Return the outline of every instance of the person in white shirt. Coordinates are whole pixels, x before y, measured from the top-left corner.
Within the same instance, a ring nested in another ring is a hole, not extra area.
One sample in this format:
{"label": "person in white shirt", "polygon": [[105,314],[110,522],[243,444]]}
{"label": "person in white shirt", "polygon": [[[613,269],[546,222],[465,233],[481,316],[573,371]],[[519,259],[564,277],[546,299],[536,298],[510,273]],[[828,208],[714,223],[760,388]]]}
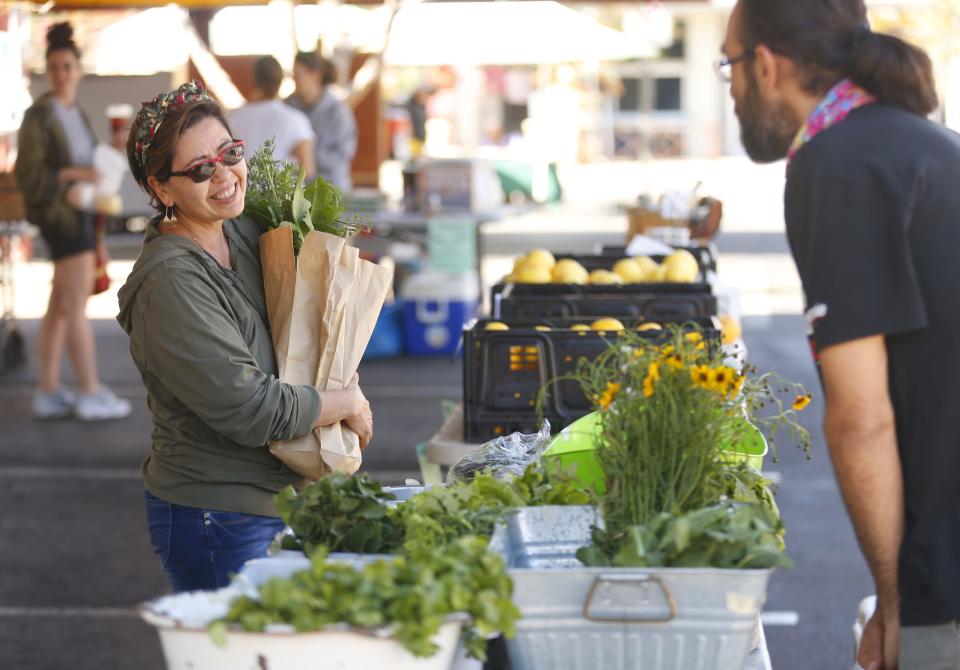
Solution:
{"label": "person in white shirt", "polygon": [[307,114],[316,135],[315,153],[318,174],[345,191],[351,188],[351,165],[357,149],[357,125],[352,111],[344,102],[333,95],[329,87],[335,80],[335,70],[332,63],[313,52],[299,52],[295,57],[293,74],[296,85],[296,92],[286,99],[287,104]]}
{"label": "person in white shirt", "polygon": [[243,139],[251,155],[269,139],[274,138],[273,157],[278,160],[296,161],[304,168],[308,180],[312,179],[317,172],[314,150],[315,135],[309,119],[304,113],[293,108],[279,99],[278,94],[283,77],[283,71],[279,62],[271,56],[265,56],[255,61],[254,68],[255,97],[248,103],[230,112],[228,116],[229,122],[238,139]]}

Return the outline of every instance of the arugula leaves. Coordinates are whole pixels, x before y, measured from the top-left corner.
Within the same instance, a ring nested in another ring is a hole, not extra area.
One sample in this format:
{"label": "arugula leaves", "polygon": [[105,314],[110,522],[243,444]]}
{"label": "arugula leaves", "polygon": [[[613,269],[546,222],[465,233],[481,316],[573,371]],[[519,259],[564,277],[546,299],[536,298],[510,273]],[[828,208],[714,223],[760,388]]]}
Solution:
{"label": "arugula leaves", "polygon": [[245,213],[266,231],[283,226],[293,227],[294,249],[298,253],[305,237],[312,229],[346,238],[366,227],[356,216],[352,222],[341,221],[344,210],[342,193],[338,187],[319,177],[304,188],[305,174],[297,164],[273,159],[274,140],[269,140],[248,159],[248,173],[245,197]]}
{"label": "arugula leaves", "polygon": [[660,513],[645,524],[628,528],[618,536],[608,535],[606,531],[595,527],[592,532],[593,543],[577,551],[577,558],[586,565],[598,567],[709,567],[739,569],[785,567],[792,567],[792,561],[783,553],[779,537],[783,525],[769,508],[762,504],[734,503],[706,507],[681,515]]}
{"label": "arugula leaves", "polygon": [[365,474],[352,476],[332,474],[306,487],[299,494],[290,486],[275,497],[278,514],[294,532],[294,538],[285,539],[284,548],[301,549],[308,554],[323,544],[331,552],[378,553],[414,552],[418,547],[440,547],[466,535],[489,537],[496,523],[517,507],[545,505],[581,505],[590,502],[590,496],[566,473],[549,473],[539,464],[531,464],[521,476],[499,480],[482,472],[469,482],[459,482],[451,486],[430,488],[393,509],[386,504],[396,498]]}
{"label": "arugula leaves", "polygon": [[744,464],[722,464],[717,473],[703,482],[703,495],[714,503],[683,513],[660,512],[644,524],[628,526],[620,530],[593,528],[591,537],[592,543],[578,551],[577,558],[587,566],[757,568],[790,567],[793,563],[784,552],[784,528],[770,488],[771,482],[758,471]]}
{"label": "arugula leaves", "polygon": [[299,494],[291,485],[275,496],[275,504],[281,518],[294,531],[295,537],[285,541],[284,548],[302,549],[308,555],[321,545],[333,552],[368,553],[394,553],[402,545],[404,533],[396,514],[386,503],[396,499],[394,495],[383,490],[381,485],[366,475],[350,476],[340,473],[333,473],[306,487]]}
{"label": "arugula leaves", "polygon": [[258,588],[258,598],[241,597],[234,601],[225,618],[211,624],[210,633],[215,639],[224,640],[228,624],[238,624],[247,631],[263,631],[269,624],[282,623],[292,625],[297,632],[314,631],[336,622],[369,629],[390,627],[397,640],[415,656],[428,657],[438,650],[431,639],[452,614],[465,613],[472,618],[465,635],[465,645],[470,655],[481,660],[486,658],[485,638],[499,632],[512,637],[520,614],[511,599],[513,585],[505,571],[502,557],[486,552],[486,540],[475,537],[463,537],[437,550],[419,550],[415,557],[401,556],[388,561],[381,560],[358,569],[346,564],[329,561],[326,550],[320,549],[312,555],[310,569],[298,572],[287,579],[273,578]]}

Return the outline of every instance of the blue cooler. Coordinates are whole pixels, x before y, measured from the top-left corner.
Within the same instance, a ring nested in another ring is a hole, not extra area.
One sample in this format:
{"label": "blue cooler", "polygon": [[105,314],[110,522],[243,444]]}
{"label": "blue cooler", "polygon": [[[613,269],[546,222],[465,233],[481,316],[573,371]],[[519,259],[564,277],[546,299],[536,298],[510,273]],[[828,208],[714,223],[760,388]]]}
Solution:
{"label": "blue cooler", "polygon": [[364,360],[387,358],[400,356],[404,353],[402,309],[398,301],[383,304],[383,306],[363,357]]}
{"label": "blue cooler", "polygon": [[448,355],[457,352],[464,324],[474,318],[479,302],[478,276],[476,272],[456,273],[424,272],[409,278],[402,287],[401,298],[407,353],[413,355]]}

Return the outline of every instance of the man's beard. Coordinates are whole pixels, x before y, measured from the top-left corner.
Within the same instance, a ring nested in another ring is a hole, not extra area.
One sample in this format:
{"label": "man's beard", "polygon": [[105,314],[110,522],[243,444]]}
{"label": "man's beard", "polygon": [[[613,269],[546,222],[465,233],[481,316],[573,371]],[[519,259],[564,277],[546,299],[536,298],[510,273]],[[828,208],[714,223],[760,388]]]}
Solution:
{"label": "man's beard", "polygon": [[741,141],[749,157],[756,163],[768,163],[785,158],[799,129],[799,125],[794,119],[790,109],[785,103],[768,104],[762,101],[756,79],[752,71],[746,68],[747,88],[744,104],[735,103],[735,112],[741,125]]}

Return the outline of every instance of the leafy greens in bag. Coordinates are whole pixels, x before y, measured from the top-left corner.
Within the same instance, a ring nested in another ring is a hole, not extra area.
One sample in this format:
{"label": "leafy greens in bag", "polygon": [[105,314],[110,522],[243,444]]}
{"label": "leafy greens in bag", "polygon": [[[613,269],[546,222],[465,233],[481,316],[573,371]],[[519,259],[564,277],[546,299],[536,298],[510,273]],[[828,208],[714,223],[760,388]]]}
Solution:
{"label": "leafy greens in bag", "polygon": [[312,230],[330,233],[341,237],[347,237],[366,227],[356,218],[351,222],[346,222],[341,219],[344,212],[342,193],[338,187],[320,177],[305,186],[305,174],[300,166],[294,163],[274,159],[273,154],[274,141],[270,139],[248,159],[248,173],[244,212],[266,231],[283,226],[292,226],[295,253],[299,253],[304,238]]}

